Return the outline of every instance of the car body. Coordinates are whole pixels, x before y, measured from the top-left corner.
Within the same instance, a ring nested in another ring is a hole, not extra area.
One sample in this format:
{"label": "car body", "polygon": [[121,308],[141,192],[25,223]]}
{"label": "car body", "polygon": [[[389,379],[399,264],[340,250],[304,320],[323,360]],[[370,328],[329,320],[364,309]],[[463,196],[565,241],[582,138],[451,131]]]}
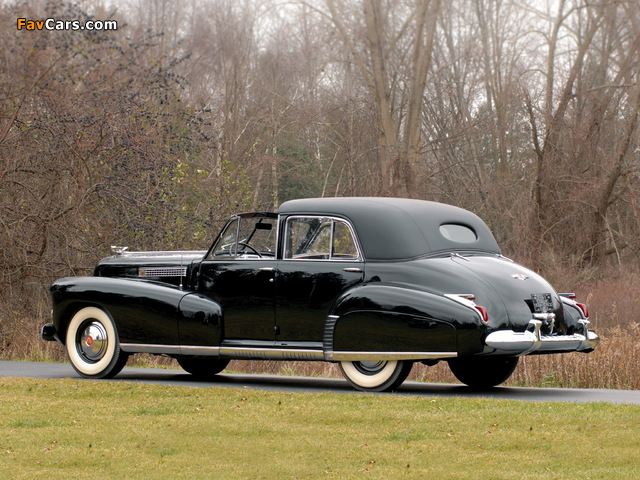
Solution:
{"label": "car body", "polygon": [[480,389],[500,384],[512,374],[521,355],[592,351],[600,339],[589,327],[587,308],[568,294],[558,294],[544,278],[504,257],[487,225],[475,214],[457,207],[434,202],[407,199],[351,197],[291,200],[282,204],[276,213],[256,212],[233,215],[207,252],[121,252],[99,262],[92,277],[63,278],[52,284],[53,322],[42,327],[41,338],[63,342],[75,369],[83,376],[99,378],[117,375],[131,353],[141,352],[173,356],[186,371],[203,377],[221,372],[231,359],[304,360],[338,362],[347,380],[357,389],[379,391],[397,388],[406,378],[415,361],[430,365],[446,360],[459,381]]}

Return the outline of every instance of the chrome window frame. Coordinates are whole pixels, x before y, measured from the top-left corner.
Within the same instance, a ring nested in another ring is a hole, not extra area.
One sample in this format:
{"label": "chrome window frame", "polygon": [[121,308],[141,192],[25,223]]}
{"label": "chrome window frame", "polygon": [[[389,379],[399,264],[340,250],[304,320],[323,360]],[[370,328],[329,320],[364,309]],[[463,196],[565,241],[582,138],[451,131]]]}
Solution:
{"label": "chrome window frame", "polygon": [[[364,258],[358,237],[353,226],[349,220],[345,218],[332,215],[320,214],[297,214],[286,217],[283,232],[284,240],[282,246],[282,261],[326,262],[364,262]],[[302,218],[312,218],[319,219],[324,218],[332,221],[329,258],[325,259],[313,258],[296,258],[287,256],[287,241],[289,237],[290,225],[291,221]],[[335,222],[340,222],[346,225],[350,233],[358,255],[353,259],[337,258],[333,258],[333,237],[335,229]]]}

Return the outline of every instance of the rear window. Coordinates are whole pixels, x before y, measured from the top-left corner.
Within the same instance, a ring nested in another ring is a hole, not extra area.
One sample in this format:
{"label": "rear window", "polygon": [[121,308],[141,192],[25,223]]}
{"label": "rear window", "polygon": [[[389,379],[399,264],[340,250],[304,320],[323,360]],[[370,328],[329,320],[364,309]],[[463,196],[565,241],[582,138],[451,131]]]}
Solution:
{"label": "rear window", "polygon": [[467,226],[458,224],[442,224],[439,228],[440,232],[442,236],[451,241],[459,243],[471,243],[476,242],[478,238],[474,230]]}

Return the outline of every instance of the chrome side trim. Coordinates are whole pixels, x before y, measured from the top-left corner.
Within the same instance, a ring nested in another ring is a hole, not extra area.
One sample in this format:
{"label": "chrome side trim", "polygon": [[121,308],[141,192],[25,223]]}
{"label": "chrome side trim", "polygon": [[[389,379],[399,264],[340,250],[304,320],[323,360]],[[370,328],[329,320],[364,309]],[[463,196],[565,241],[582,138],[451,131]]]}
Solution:
{"label": "chrome side trim", "polygon": [[120,346],[123,351],[130,353],[140,353],[163,354],[172,355],[181,353],[180,346],[178,345],[170,345],[148,344],[122,343],[121,342]]}
{"label": "chrome side trim", "polygon": [[330,361],[371,361],[394,360],[418,360],[439,359],[452,358],[457,357],[457,352],[373,352],[337,351],[339,352],[325,352],[325,360]]}
{"label": "chrome side trim", "polygon": [[172,345],[150,344],[120,343],[120,346],[123,351],[130,353],[147,353],[154,354],[177,355],[211,356],[220,356],[220,347],[214,346],[188,346]]}
{"label": "chrome side trim", "polygon": [[263,359],[286,360],[324,360],[324,354],[321,350],[303,349],[282,349],[257,347],[205,346],[190,346],[147,344],[121,343],[120,345],[123,351],[130,353],[143,353],[173,355],[216,356],[241,359]]}
{"label": "chrome side trim", "polygon": [[220,356],[232,358],[253,359],[293,360],[324,360],[324,354],[321,350],[301,349],[283,349],[271,348],[249,347],[228,347],[222,346],[220,349]]}
{"label": "chrome side trim", "polygon": [[220,356],[220,347],[214,346],[184,346],[184,345],[180,347],[181,354],[187,355],[208,356]]}
{"label": "chrome side trim", "polygon": [[453,358],[457,356],[457,352],[387,352],[383,351],[369,352],[341,351],[335,352],[310,349],[286,349],[255,347],[237,347],[223,346],[219,347],[201,346],[190,346],[147,344],[121,343],[120,345],[123,351],[130,353],[143,353],[173,355],[216,356],[238,359],[300,360],[305,361],[360,361],[367,360],[371,361],[392,360],[420,360]]}
{"label": "chrome side trim", "polygon": [[179,257],[181,256],[190,258],[195,257],[202,257],[208,252],[205,250],[189,250],[167,251],[129,251],[127,246],[111,246],[112,253],[125,257]]}

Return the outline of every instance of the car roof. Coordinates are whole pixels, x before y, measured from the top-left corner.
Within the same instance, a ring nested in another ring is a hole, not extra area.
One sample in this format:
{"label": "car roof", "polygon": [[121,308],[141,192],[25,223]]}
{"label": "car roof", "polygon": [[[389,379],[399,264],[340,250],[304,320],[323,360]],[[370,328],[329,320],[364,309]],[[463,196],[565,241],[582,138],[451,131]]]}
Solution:
{"label": "car roof", "polygon": [[[442,203],[412,199],[377,197],[336,197],[334,198],[316,198],[293,200],[283,203],[278,210],[279,215],[302,215],[307,214],[337,216],[350,220],[357,232],[365,257],[370,260],[396,260],[414,258],[431,254],[458,250],[473,251],[486,251],[499,254],[500,249],[490,230],[478,216],[464,209]],[[476,235],[475,241],[458,242],[444,236],[440,228],[443,225],[461,225],[472,229]]]}

